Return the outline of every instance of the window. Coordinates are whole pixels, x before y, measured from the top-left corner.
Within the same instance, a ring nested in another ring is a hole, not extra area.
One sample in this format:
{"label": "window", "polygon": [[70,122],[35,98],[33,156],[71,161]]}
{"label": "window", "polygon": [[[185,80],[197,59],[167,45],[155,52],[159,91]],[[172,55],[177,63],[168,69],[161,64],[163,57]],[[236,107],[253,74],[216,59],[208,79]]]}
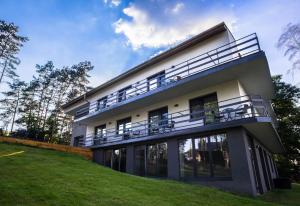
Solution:
{"label": "window", "polygon": [[111,169],[112,163],[112,150],[105,150],[104,153],[104,158],[105,162],[104,160],[104,164],[106,167],[110,167]]}
{"label": "window", "polygon": [[97,110],[101,110],[105,108],[106,108],[107,104],[107,96],[102,98],[97,101]]}
{"label": "window", "polygon": [[120,120],[117,121],[117,134],[121,134],[119,135],[125,134],[129,132],[131,128],[131,117],[130,117]]}
{"label": "window", "polygon": [[130,95],[131,94],[131,90],[132,86],[128,86],[128,87],[122,89],[118,91],[118,102],[121,102],[127,99]]}
{"label": "window", "polygon": [[213,168],[214,176],[218,176],[223,177],[230,176],[231,171],[230,170],[229,152],[227,139],[225,134],[221,134],[217,135],[214,135],[210,137],[210,145],[211,149],[212,157]]}
{"label": "window", "polygon": [[210,166],[209,151],[208,147],[209,141],[208,143],[209,138],[205,137],[201,138],[199,138],[195,139],[195,156],[196,172],[196,176],[210,176]]}
{"label": "window", "polygon": [[145,165],[145,158],[146,152],[146,148],[143,144],[143,146],[139,146],[135,147],[135,174],[141,176],[145,176],[145,170],[146,172]]}
{"label": "window", "polygon": [[126,172],[126,148],[121,148],[119,149],[109,150],[105,150],[104,156],[105,160],[105,166],[109,167],[115,170],[122,172]]}
{"label": "window", "polygon": [[192,177],[194,173],[193,154],[193,150],[192,139],[184,139],[186,140],[181,140],[179,143],[179,150],[180,168],[180,176],[183,177]]}
{"label": "window", "polygon": [[168,108],[166,107],[159,109],[149,112],[148,116],[149,124],[149,134],[155,134],[160,132],[158,131],[162,128],[166,127],[168,123]]}
{"label": "window", "polygon": [[218,111],[218,106],[217,97],[216,93],[208,95],[207,95],[203,97],[200,97],[193,99],[190,100],[190,118],[193,120],[203,119],[205,124],[213,123],[215,120],[215,113],[219,112]]}
{"label": "window", "polygon": [[95,127],[95,135],[99,138],[101,138],[105,136],[106,134],[106,125],[104,125],[106,124]]}
{"label": "window", "polygon": [[143,176],[145,175],[149,176],[162,177],[166,177],[167,175],[167,143],[163,142],[165,143],[160,143],[156,144],[139,146],[135,147],[135,174]]}
{"label": "window", "polygon": [[147,79],[148,81],[148,91],[155,89],[163,85],[165,81],[165,72],[163,72],[165,71],[161,72],[152,76]]}
{"label": "window", "polygon": [[205,137],[200,137],[181,140],[179,142],[179,151],[180,173],[181,177],[185,178],[196,177],[230,177],[231,175],[229,154],[228,145],[227,141],[226,134],[219,134]]}

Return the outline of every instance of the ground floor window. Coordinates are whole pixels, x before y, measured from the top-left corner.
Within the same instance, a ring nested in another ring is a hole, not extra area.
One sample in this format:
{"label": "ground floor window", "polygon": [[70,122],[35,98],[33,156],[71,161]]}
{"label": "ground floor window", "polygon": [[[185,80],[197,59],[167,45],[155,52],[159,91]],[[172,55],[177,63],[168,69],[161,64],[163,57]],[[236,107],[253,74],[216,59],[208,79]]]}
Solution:
{"label": "ground floor window", "polygon": [[119,149],[109,150],[105,150],[104,155],[105,162],[104,160],[104,162],[105,166],[109,167],[115,170],[123,172],[126,172],[126,148],[121,148]]}
{"label": "ground floor window", "polygon": [[185,178],[194,177],[230,177],[231,175],[229,153],[228,144],[226,134],[219,134],[213,135],[191,138],[185,139],[179,141],[179,153],[180,169],[180,173],[181,177]]}
{"label": "ground floor window", "polygon": [[157,143],[159,144],[144,145],[135,147],[135,174],[143,176],[146,175],[146,176],[165,177],[167,176],[167,143]]}

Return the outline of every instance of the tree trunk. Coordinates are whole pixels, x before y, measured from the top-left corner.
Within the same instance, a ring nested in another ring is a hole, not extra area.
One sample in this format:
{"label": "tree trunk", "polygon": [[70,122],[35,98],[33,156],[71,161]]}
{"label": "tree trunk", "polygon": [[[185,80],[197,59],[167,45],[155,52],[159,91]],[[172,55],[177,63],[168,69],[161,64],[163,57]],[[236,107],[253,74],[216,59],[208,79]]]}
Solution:
{"label": "tree trunk", "polygon": [[18,91],[17,100],[16,105],[14,109],[13,117],[11,127],[11,133],[12,133],[14,125],[16,113],[17,113],[17,109],[19,104],[19,101],[20,97],[19,99],[20,91],[19,89]]}
{"label": "tree trunk", "polygon": [[6,70],[7,65],[7,61],[6,59],[4,65],[0,78],[0,83],[1,85],[4,74]]}

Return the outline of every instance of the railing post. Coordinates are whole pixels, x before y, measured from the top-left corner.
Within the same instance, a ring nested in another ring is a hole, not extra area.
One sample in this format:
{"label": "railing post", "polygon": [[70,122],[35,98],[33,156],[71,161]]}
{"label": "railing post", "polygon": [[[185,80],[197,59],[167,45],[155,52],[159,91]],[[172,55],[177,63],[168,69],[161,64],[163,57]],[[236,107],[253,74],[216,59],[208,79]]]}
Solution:
{"label": "railing post", "polygon": [[258,38],[256,33],[253,34],[255,34],[255,38],[257,42],[258,50],[261,51],[261,50]]}

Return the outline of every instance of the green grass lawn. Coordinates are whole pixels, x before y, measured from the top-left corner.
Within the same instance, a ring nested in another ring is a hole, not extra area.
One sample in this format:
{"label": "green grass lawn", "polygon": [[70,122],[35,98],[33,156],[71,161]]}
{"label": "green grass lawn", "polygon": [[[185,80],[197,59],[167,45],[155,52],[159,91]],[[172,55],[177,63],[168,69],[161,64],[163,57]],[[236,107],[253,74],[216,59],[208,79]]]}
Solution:
{"label": "green grass lawn", "polygon": [[[0,143],[0,205],[86,205],[107,205],[111,206],[120,205],[135,205],[139,206],[146,205],[168,205],[172,206],[177,205],[220,205],[224,206],[235,205],[239,206],[244,205],[277,205],[264,201],[272,199],[266,195],[262,198],[253,198],[240,196],[206,187],[165,180],[158,180],[134,176],[113,171],[86,160],[79,156],[55,151],[35,148],[12,144],[8,144]],[[299,193],[299,186],[297,190]]]}

